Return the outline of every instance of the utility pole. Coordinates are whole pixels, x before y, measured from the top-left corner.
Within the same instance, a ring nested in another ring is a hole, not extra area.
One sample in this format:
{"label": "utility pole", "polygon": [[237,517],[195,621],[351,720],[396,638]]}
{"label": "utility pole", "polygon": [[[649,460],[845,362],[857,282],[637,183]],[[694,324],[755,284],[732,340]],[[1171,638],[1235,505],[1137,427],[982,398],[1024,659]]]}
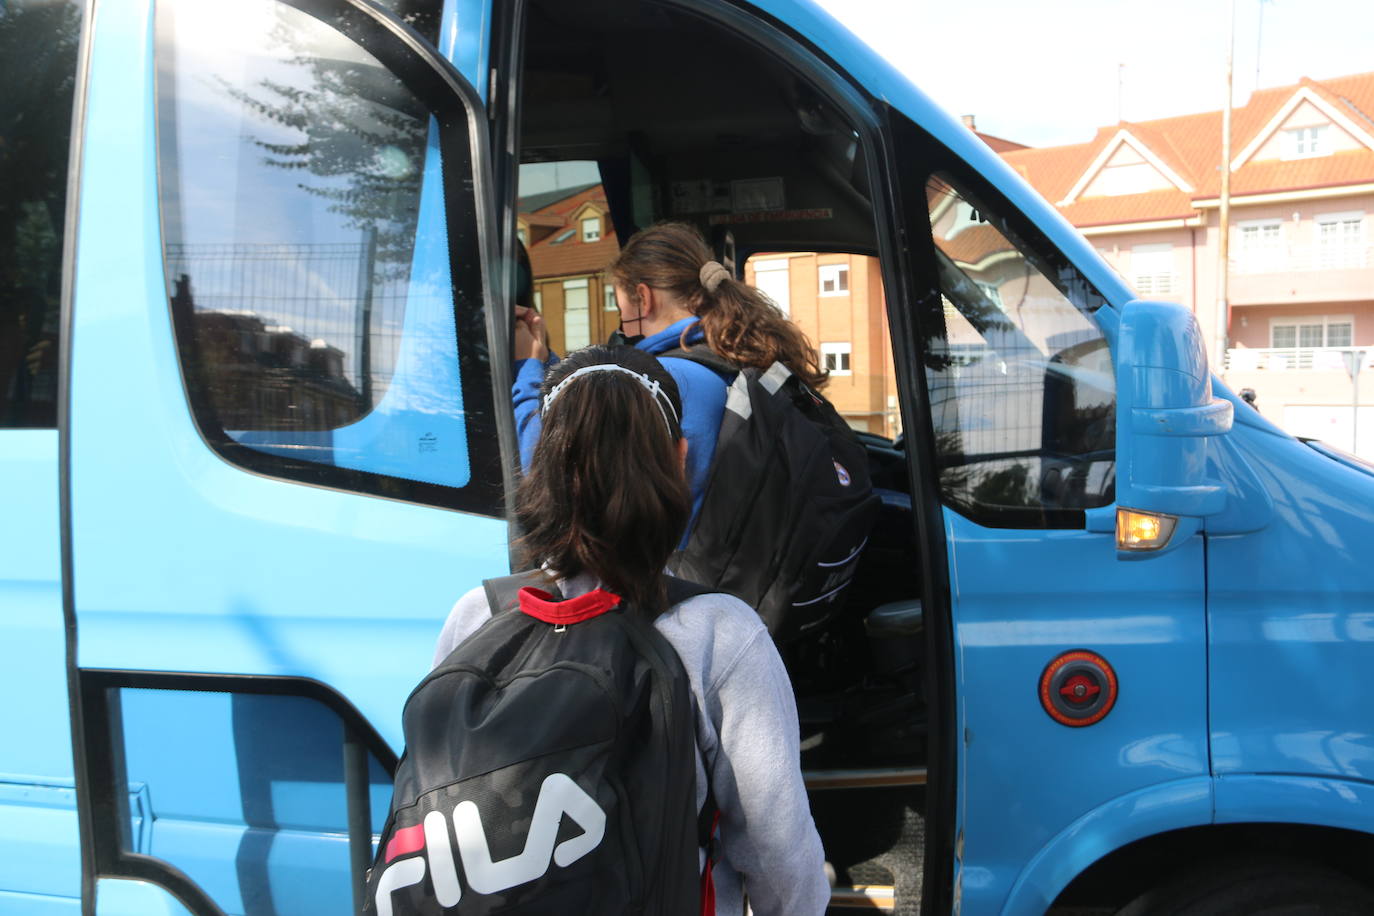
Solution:
{"label": "utility pole", "polygon": [[1258,19],[1256,49],[1255,78],[1254,90],[1259,90],[1261,83],[1262,39],[1263,29],[1264,7],[1267,0],[1258,0]]}
{"label": "utility pole", "polygon": [[1220,182],[1218,266],[1218,278],[1215,327],[1214,371],[1220,374],[1224,368],[1229,334],[1229,247],[1232,104],[1236,1],[1230,0],[1230,24],[1226,62],[1225,91],[1222,130],[1222,156]]}
{"label": "utility pole", "polygon": [[1359,418],[1359,376],[1366,353],[1364,349],[1350,349],[1342,352],[1346,370],[1352,382],[1352,439],[1350,452],[1358,455],[1359,440],[1358,436]]}
{"label": "utility pole", "polygon": [[1123,106],[1124,86],[1124,72],[1125,66],[1124,62],[1118,62],[1118,69],[1117,104],[1117,119],[1118,123],[1124,122],[1124,110]]}

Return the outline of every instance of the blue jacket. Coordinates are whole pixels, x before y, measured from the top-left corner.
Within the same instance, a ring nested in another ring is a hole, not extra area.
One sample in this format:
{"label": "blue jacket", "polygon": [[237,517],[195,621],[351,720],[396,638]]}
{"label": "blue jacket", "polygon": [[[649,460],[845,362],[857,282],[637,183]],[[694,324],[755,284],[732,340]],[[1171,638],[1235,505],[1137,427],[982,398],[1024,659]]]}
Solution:
{"label": "blue jacket", "polygon": [[[690,531],[699,510],[724,411],[727,383],[712,370],[684,359],[666,359],[661,362],[678,385],[683,406],[682,429],[688,444],[687,471],[692,500]],[[539,391],[546,371],[560,359],[551,352],[546,362],[530,359],[516,361],[512,397],[519,441],[522,466],[528,468],[541,427]],[[686,341],[689,345],[704,342],[704,334],[697,325],[698,319],[692,317],[681,320],[636,344],[637,348],[656,355],[678,348],[683,331],[689,328]]]}

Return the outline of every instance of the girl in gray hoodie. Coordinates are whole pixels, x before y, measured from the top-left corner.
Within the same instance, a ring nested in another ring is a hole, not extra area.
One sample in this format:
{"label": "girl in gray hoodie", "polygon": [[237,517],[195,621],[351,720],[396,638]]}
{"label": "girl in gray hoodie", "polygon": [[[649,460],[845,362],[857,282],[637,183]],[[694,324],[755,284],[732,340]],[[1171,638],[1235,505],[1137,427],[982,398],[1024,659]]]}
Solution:
{"label": "girl in gray hoodie", "polygon": [[[675,381],[652,356],[630,347],[589,347],[552,367],[543,384],[542,429],[528,473],[517,490],[516,511],[526,555],[553,574],[565,599],[599,588],[627,597],[634,606],[660,611],[653,625],[676,650],[689,677],[696,709],[697,803],[704,805],[709,783],[719,810],[719,859],[713,871],[718,916],[741,916],[746,899],[755,916],[822,916],[830,898],[821,845],[810,812],[799,766],[799,727],[792,688],[781,659],[758,615],[738,599],[722,594],[699,595],[665,609],[660,573],[686,524],[691,505],[683,472],[687,442],[681,435],[681,407]],[[459,598],[442,629],[435,654],[436,665],[491,616],[482,587]]]}

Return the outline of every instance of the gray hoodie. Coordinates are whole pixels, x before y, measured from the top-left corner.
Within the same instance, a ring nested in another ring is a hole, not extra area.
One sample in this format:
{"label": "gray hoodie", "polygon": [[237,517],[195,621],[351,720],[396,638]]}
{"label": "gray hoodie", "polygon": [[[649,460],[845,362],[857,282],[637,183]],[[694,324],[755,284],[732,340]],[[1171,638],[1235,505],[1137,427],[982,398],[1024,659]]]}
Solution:
{"label": "gray hoodie", "polygon": [[[742,601],[723,594],[700,595],[676,605],[656,620],[655,627],[677,651],[689,677],[697,711],[697,807],[705,803],[708,771],[720,813],[720,859],[714,871],[717,916],[739,916],[744,910],[744,893],[756,916],[822,916],[831,897],[821,844],[811,816],[799,766],[799,729],[794,697],[786,670],[758,615]],[[435,665],[490,617],[484,591],[479,587],[461,597],[451,611],[437,642]],[[574,597],[596,588],[595,580],[585,575],[558,582],[564,597]]]}

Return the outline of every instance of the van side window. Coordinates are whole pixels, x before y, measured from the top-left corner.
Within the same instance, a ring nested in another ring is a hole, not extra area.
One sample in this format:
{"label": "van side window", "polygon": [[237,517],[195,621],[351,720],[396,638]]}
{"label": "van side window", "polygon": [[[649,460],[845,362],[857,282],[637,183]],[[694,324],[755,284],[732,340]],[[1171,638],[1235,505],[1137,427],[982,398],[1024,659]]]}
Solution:
{"label": "van side window", "polygon": [[1091,313],[1102,301],[1073,268],[1038,257],[999,213],[951,178],[938,174],[928,181],[926,191],[940,290],[940,327],[928,337],[924,356],[942,494],[949,506],[981,523],[997,527],[1082,527],[1082,509],[1109,504],[1114,499],[1115,391],[1111,352]]}
{"label": "van side window", "polygon": [[[468,246],[451,254],[444,207],[474,207],[469,195],[444,196],[445,170],[469,170],[446,137],[463,118],[436,119],[397,74],[327,23],[276,0],[255,0],[227,5],[182,1],[157,5],[160,188],[167,287],[187,390],[195,420],[212,447],[232,462],[273,476],[498,515],[499,469],[474,229],[460,234]],[[401,18],[430,16],[432,3],[389,3]]]}
{"label": "van side window", "polygon": [[82,5],[75,2],[0,4],[0,84],[4,84],[4,103],[0,107],[0,217],[0,428],[51,428],[57,425],[57,404],[61,274],[69,142]]}

